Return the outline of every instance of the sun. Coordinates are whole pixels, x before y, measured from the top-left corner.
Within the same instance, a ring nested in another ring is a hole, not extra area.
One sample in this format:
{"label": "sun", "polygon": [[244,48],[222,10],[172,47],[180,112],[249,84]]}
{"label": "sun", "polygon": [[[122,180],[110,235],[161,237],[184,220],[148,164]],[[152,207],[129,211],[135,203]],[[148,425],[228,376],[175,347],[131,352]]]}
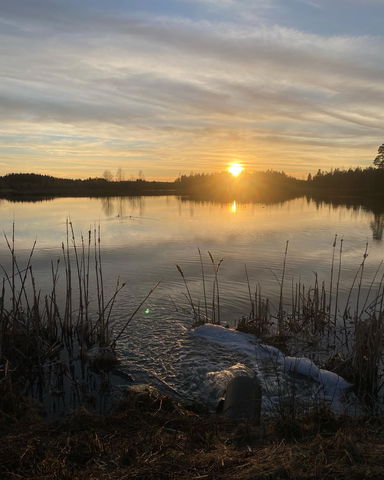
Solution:
{"label": "sun", "polygon": [[244,168],[241,164],[237,163],[231,163],[229,167],[228,168],[228,172],[235,177],[239,176],[244,169]]}

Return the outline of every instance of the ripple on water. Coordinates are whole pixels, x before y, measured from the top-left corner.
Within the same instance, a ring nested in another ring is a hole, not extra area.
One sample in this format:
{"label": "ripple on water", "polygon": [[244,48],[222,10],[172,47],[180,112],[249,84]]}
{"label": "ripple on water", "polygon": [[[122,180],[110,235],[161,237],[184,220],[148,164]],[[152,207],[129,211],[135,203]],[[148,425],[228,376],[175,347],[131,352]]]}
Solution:
{"label": "ripple on water", "polygon": [[340,378],[340,382],[334,382],[334,374],[327,376],[327,372],[318,370],[308,359],[294,359],[286,357],[276,348],[259,344],[254,336],[223,327],[206,325],[193,330],[186,327],[184,322],[173,323],[173,330],[156,327],[151,330],[151,335],[146,340],[144,347],[142,337],[135,340],[131,335],[130,344],[126,344],[122,352],[125,364],[138,382],[146,382],[156,386],[166,393],[176,394],[180,398],[186,401],[197,401],[205,404],[213,411],[216,407],[218,402],[225,394],[226,387],[231,378],[240,375],[257,376],[261,383],[263,393],[262,410],[266,414],[293,407],[305,409],[316,404],[326,402],[336,411],[341,412],[357,408],[354,397],[348,390],[349,385]]}

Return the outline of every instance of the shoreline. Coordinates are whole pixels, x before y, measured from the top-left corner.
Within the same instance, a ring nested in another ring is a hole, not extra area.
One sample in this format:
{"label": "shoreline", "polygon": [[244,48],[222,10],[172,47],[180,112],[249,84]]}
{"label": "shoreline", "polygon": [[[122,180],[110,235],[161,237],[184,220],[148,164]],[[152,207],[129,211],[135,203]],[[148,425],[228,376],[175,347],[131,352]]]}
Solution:
{"label": "shoreline", "polygon": [[332,478],[337,479],[379,479],[384,477],[383,455],[384,449],[383,418],[359,419],[348,417],[337,417],[321,407],[313,412],[298,418],[283,417],[261,423],[232,421],[218,414],[207,414],[199,405],[184,405],[160,393],[155,389],[149,388],[141,392],[129,392],[116,411],[108,416],[100,416],[81,409],[62,419],[50,422],[36,416],[25,407],[19,418],[1,412],[0,461],[0,477],[6,480],[17,478],[85,480],[158,479],[210,479],[235,480]]}

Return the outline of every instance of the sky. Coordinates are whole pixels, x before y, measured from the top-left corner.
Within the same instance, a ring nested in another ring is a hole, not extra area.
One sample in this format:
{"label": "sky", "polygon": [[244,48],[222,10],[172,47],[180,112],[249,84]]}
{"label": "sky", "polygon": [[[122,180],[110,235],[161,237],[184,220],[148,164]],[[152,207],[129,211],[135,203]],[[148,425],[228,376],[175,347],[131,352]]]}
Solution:
{"label": "sky", "polygon": [[299,177],[321,170],[372,165],[378,146],[384,142],[384,36],[383,32],[384,0],[25,0],[0,0],[0,173],[31,172],[76,178],[102,176],[106,169],[115,174],[120,167],[126,179],[142,176],[147,179],[172,180],[180,174],[222,171],[232,162],[240,162],[249,170],[281,170]]}

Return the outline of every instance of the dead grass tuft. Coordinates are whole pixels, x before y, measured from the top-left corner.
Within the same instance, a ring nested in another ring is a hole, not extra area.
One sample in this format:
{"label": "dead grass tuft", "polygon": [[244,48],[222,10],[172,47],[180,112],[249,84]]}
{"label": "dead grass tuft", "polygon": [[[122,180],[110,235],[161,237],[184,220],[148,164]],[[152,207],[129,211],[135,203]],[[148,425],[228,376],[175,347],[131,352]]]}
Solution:
{"label": "dead grass tuft", "polygon": [[191,479],[254,480],[263,479],[346,479],[376,479],[384,477],[384,466],[382,462],[384,451],[384,420],[379,418],[374,421],[338,418],[326,410],[319,410],[302,418],[296,428],[300,428],[300,435],[294,438],[273,423],[259,427],[251,422],[237,424],[217,415],[198,414],[152,389],[129,391],[117,412],[107,417],[92,414],[82,409],[65,419],[51,423],[36,419],[28,423],[24,420],[15,421],[10,431],[0,437],[0,478],[5,480],[19,478],[38,480],[55,479],[87,480],[160,479],[180,480]]}

